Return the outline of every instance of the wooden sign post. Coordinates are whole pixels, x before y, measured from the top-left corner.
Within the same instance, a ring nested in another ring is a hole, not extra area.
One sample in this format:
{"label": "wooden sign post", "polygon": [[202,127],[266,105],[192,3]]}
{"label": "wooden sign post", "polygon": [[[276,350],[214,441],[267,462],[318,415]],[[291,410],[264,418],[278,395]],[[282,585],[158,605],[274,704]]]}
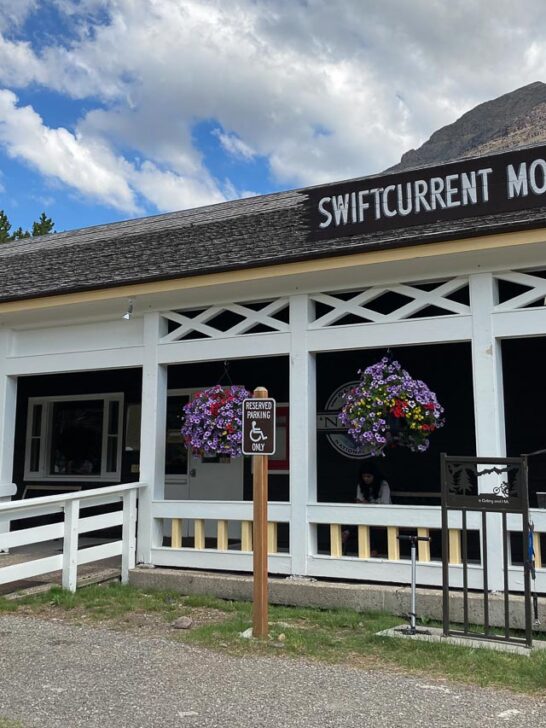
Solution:
{"label": "wooden sign post", "polygon": [[252,455],[253,459],[253,637],[268,638],[268,563],[267,540],[268,470],[268,456],[275,453],[275,400],[268,398],[268,390],[260,386],[253,391],[253,399],[246,399],[243,403],[243,454]]}

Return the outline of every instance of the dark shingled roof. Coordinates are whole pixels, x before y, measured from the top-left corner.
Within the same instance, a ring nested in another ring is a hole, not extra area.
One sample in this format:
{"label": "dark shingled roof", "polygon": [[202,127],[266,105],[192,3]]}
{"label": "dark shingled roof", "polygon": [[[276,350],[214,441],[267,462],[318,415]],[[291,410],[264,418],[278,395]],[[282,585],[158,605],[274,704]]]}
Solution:
{"label": "dark shingled roof", "polygon": [[546,226],[546,207],[523,211],[441,222],[395,230],[315,242],[308,241],[307,189],[238,200],[201,208],[11,242],[0,246],[0,302],[183,277],[389,248]]}

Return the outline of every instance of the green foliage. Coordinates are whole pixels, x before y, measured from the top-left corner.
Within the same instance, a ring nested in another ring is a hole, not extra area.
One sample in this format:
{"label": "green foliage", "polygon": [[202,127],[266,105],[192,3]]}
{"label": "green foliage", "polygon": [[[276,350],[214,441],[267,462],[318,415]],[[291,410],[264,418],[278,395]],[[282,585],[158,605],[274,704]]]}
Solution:
{"label": "green foliage", "polygon": [[[32,228],[32,237],[34,237],[48,234],[53,231],[54,223],[52,219],[46,216],[45,212],[42,212],[40,216],[39,220],[34,222]],[[28,232],[26,236],[28,237]]]}
{"label": "green foliage", "polygon": [[13,612],[17,611],[17,604],[10,600],[0,597],[0,614],[3,612]]}
{"label": "green foliage", "polygon": [[0,210],[0,244],[11,241],[44,235],[54,232],[54,223],[52,219],[47,217],[44,211],[42,212],[39,219],[32,224],[32,233],[19,227],[13,232],[10,232],[12,227],[4,210]]}
{"label": "green foliage", "polygon": [[0,209],[0,243],[6,242],[12,239],[10,233],[11,225],[4,211]]}
{"label": "green foliage", "polygon": [[18,227],[11,236],[11,239],[23,239],[31,237],[29,232],[27,231],[23,231],[22,227]]}

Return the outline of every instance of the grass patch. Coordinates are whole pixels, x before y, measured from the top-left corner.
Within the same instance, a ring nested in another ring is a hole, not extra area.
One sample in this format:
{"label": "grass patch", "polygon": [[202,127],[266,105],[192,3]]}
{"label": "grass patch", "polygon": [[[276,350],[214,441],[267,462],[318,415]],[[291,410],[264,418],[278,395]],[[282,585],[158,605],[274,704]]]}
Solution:
{"label": "grass patch", "polygon": [[3,602],[7,602],[9,612],[11,606],[15,606],[15,610],[27,607],[38,613],[52,607],[67,613],[84,611],[92,619],[101,620],[105,618],[109,620],[115,620],[127,614],[137,612],[158,613],[166,620],[179,616],[181,599],[180,595],[173,592],[162,591],[146,592],[132,587],[115,584],[104,586],[98,585],[89,586],[72,593],[59,587],[54,587],[49,591],[36,595],[24,597],[15,601],[0,599],[0,611],[3,607]]}
{"label": "grass patch", "polygon": [[[416,672],[439,679],[448,679],[484,686],[498,686],[522,692],[546,693],[546,652],[536,652],[528,657],[493,651],[378,637],[375,633],[402,623],[401,618],[379,613],[357,613],[347,609],[331,610],[270,606],[270,640],[241,639],[240,634],[251,626],[251,603],[228,601],[205,596],[182,596],[174,592],[146,591],[118,584],[105,586],[89,586],[72,594],[55,587],[48,593],[25,598],[13,603],[0,598],[0,611],[17,611],[47,618],[63,618],[74,623],[103,624],[117,628],[146,628],[170,638],[238,655],[249,654],[305,658],[365,668],[378,667]],[[193,617],[194,623],[190,630],[174,630],[167,625],[182,615]]]}
{"label": "grass patch", "polygon": [[0,716],[0,728],[24,728],[23,724],[22,723],[18,721],[14,721]]}
{"label": "grass patch", "polygon": [[17,611],[17,605],[13,602],[9,600],[3,599],[5,598],[0,598],[0,613],[13,612]]}

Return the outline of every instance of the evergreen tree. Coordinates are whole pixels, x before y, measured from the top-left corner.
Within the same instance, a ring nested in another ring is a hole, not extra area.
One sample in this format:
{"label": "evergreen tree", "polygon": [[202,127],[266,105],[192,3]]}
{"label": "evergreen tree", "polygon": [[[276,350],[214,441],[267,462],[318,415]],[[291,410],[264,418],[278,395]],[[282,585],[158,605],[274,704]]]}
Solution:
{"label": "evergreen tree", "polygon": [[50,217],[49,219],[43,211],[39,219],[33,223],[32,232],[32,236],[34,237],[47,234],[53,231],[54,223]]}
{"label": "evergreen tree", "polygon": [[30,233],[27,231],[25,231],[20,227],[14,231],[10,237],[10,240],[22,239],[30,237]]}
{"label": "evergreen tree", "polygon": [[4,210],[0,210],[0,244],[11,241],[44,235],[53,232],[54,224],[53,220],[47,217],[43,211],[39,219],[32,224],[32,233],[19,227],[11,234],[10,231],[12,226]]}
{"label": "evergreen tree", "polygon": [[6,215],[3,210],[0,210],[0,243],[8,242],[11,238],[10,233],[11,225]]}

